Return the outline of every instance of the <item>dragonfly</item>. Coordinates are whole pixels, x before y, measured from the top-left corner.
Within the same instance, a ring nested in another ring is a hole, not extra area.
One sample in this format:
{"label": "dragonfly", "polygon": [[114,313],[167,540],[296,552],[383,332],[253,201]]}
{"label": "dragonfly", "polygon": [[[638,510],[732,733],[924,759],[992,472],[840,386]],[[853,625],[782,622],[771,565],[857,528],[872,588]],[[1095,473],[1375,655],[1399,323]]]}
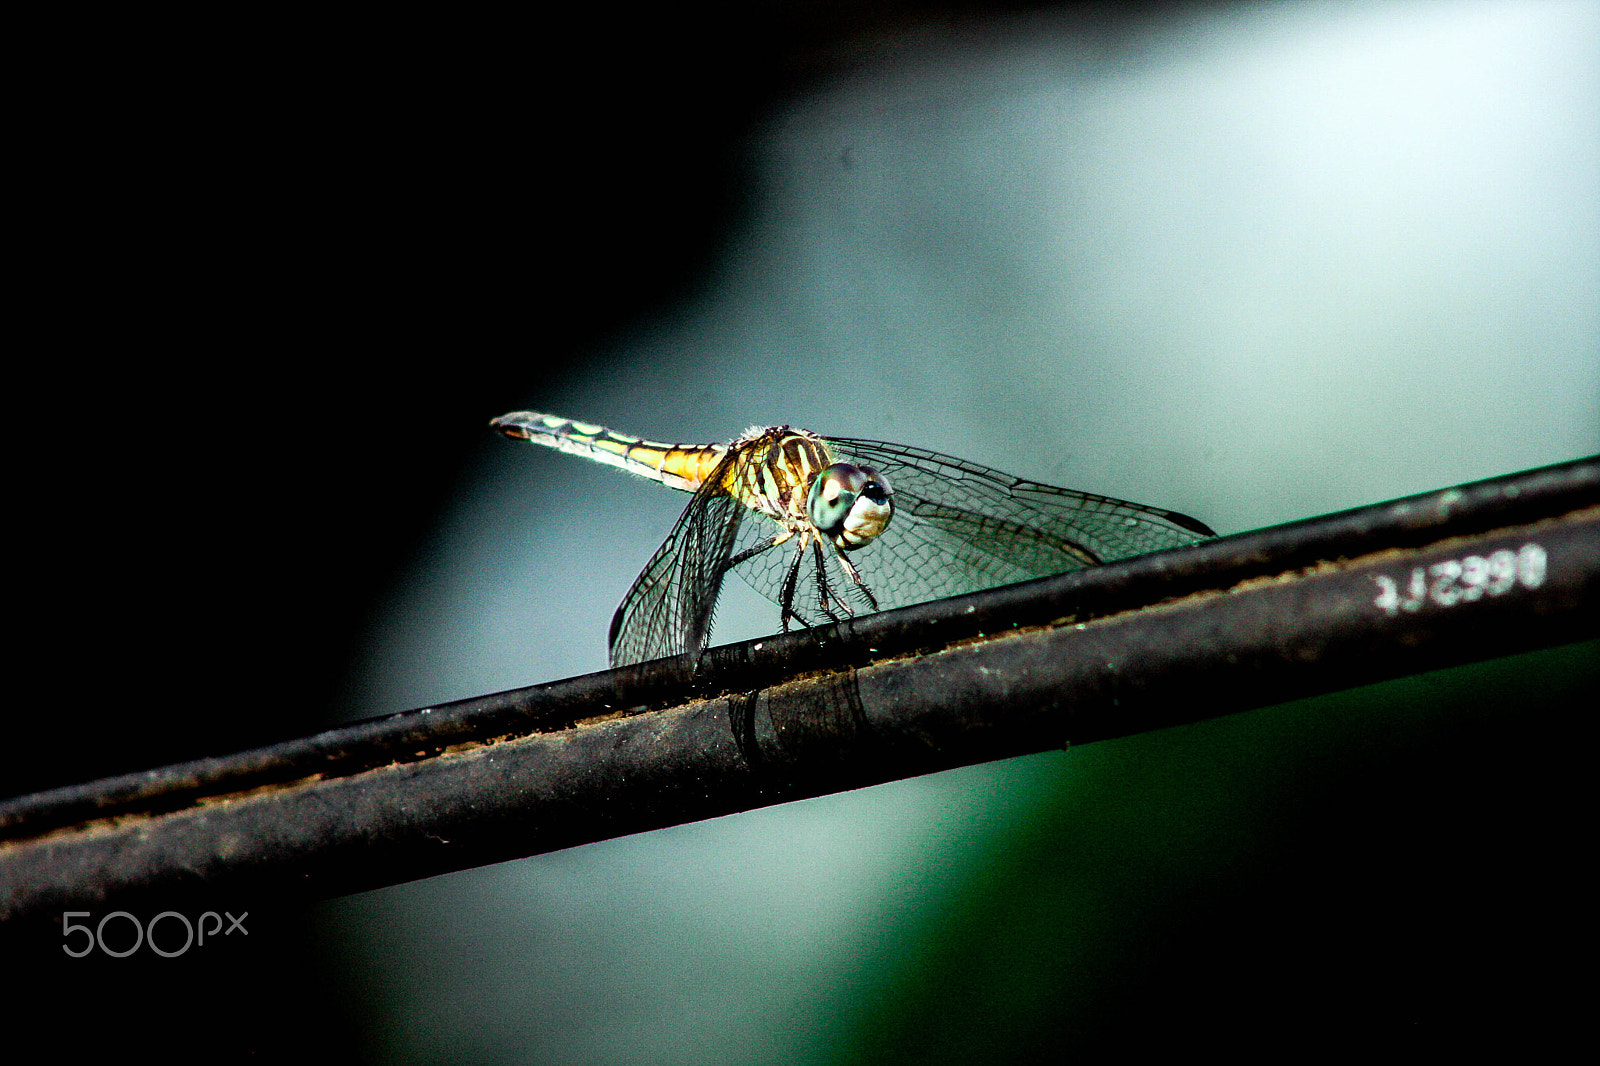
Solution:
{"label": "dragonfly", "polygon": [[1205,523],[1176,512],[1034,482],[934,451],[872,440],[826,437],[792,426],[753,427],[729,443],[666,443],[633,437],[596,425],[531,411],[517,411],[492,420],[491,427],[509,438],[538,444],[619,468],[693,495],[672,530],[641,572],[614,615],[609,632],[610,664],[619,667],[658,658],[703,652],[709,642],[715,609],[727,573],[735,572],[780,607],[780,626],[817,626],[856,615],[1077,570],[1152,552],[1193,545],[1216,535]]}

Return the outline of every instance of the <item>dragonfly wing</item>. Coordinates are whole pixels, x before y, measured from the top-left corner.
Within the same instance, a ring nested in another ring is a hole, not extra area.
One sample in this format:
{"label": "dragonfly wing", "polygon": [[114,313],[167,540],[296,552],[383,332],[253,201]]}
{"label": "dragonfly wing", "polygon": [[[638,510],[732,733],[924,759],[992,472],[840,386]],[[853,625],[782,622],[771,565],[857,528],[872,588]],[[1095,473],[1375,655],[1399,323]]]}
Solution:
{"label": "dragonfly wing", "polygon": [[1201,522],[1174,512],[1034,482],[929,450],[869,440],[829,439],[839,459],[875,468],[886,476],[895,494],[895,516],[883,534],[853,555],[867,583],[885,607],[900,606],[1059,573],[1198,542],[1216,535]]}
{"label": "dragonfly wing", "polygon": [[689,652],[699,654],[709,641],[715,607],[746,509],[730,497],[713,489],[722,479],[714,474],[695,494],[670,533],[633,584],[613,618],[609,639],[611,664],[616,667]]}

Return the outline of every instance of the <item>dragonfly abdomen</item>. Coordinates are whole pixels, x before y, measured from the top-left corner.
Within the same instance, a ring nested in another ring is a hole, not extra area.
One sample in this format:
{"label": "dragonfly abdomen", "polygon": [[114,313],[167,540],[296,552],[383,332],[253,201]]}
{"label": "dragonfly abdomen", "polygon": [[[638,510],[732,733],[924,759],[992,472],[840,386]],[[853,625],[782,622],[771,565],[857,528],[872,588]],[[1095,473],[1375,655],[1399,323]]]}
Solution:
{"label": "dragonfly abdomen", "polygon": [[604,427],[531,411],[509,413],[491,421],[491,426],[508,437],[539,444],[619,468],[684,491],[694,491],[708,478],[726,453],[728,445],[719,444],[671,444],[640,439]]}

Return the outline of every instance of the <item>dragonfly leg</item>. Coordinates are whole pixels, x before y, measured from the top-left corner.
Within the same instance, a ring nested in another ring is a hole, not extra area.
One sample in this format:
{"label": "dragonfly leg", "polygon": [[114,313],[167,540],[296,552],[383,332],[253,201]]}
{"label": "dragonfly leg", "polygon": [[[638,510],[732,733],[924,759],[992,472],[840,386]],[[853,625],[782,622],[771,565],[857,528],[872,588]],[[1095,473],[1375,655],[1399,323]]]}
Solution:
{"label": "dragonfly leg", "polygon": [[771,538],[741,552],[729,560],[723,571],[731,570],[746,561],[782,543],[794,534],[787,531],[783,531]]}
{"label": "dragonfly leg", "polygon": [[858,571],[843,551],[836,551],[837,557],[847,575],[866,599],[872,610],[876,611],[880,609],[877,600],[862,578]]}
{"label": "dragonfly leg", "polygon": [[805,556],[805,544],[803,539],[797,546],[781,588],[780,597],[780,619],[783,632],[787,632],[791,618],[798,618],[793,609],[793,602],[800,566]]}
{"label": "dragonfly leg", "polygon": [[834,610],[834,605],[845,611],[845,617],[853,616],[855,612],[845,599],[833,590],[828,580],[825,563],[825,558],[820,540],[813,540],[812,544],[818,590],[819,605],[831,620],[837,622],[842,621],[843,617]]}

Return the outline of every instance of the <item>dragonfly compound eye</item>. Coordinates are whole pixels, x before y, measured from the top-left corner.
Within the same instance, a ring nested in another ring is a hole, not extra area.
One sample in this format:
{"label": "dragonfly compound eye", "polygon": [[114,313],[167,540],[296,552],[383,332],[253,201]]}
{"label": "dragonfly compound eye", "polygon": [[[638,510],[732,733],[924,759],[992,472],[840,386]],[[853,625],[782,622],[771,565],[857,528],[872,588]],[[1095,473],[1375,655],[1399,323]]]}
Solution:
{"label": "dragonfly compound eye", "polygon": [[838,463],[824,470],[813,482],[808,499],[808,515],[817,529],[833,538],[841,549],[852,550],[865,546],[886,528],[893,514],[892,490],[886,478],[870,468]]}

